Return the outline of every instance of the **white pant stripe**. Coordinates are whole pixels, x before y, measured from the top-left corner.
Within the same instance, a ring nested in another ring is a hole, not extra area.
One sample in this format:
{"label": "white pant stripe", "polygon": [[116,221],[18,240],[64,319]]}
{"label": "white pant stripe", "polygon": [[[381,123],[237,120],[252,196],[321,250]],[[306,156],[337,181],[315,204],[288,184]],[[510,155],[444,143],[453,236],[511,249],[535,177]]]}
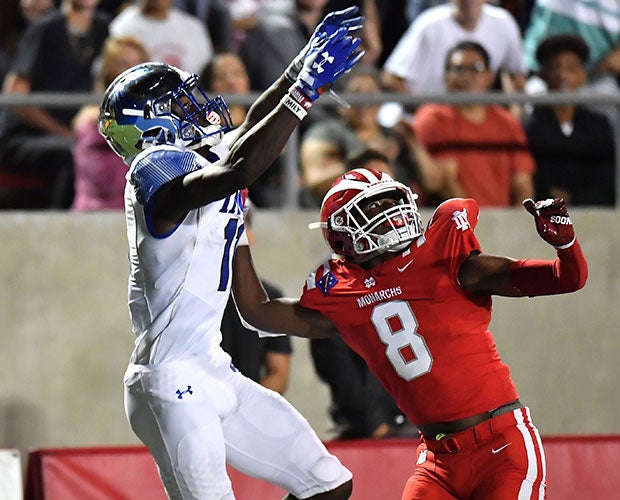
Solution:
{"label": "white pant stripe", "polygon": [[[545,496],[546,482],[546,459],[543,446],[541,437],[537,428],[530,424],[530,427],[534,433],[540,451],[542,464],[542,472],[541,485],[539,489],[539,500],[544,500]],[[532,422],[532,420],[529,408],[525,408],[529,422]]]}
{"label": "white pant stripe", "polygon": [[[538,462],[535,451],[535,445],[532,436],[532,432],[536,437],[538,446],[541,451],[542,465],[541,463],[542,477],[542,482],[538,494],[539,500],[544,498],[546,468],[545,466],[544,453],[542,450],[542,443],[539,434],[535,427],[530,424],[525,422],[521,409],[513,411],[517,423],[517,427],[523,436],[528,460],[528,467],[526,477],[521,486],[517,500],[531,500],[534,483],[538,476]],[[529,423],[531,420],[528,408],[526,409]]]}

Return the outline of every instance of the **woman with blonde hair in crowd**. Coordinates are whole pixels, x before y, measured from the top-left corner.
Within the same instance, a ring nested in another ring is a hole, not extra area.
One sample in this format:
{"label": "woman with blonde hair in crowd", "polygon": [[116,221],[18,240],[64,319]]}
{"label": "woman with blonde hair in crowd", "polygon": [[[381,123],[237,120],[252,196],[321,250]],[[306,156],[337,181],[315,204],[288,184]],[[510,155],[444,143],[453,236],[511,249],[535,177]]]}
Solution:
{"label": "woman with blonde hair in crowd", "polygon": [[[73,152],[75,171],[75,194],[72,210],[85,211],[124,209],[124,190],[127,167],[121,158],[108,147],[104,138],[98,133],[97,122],[100,107],[96,104],[84,106],[74,119],[73,126],[75,141]],[[137,39],[128,36],[108,38],[103,49],[95,82],[95,92],[102,93],[113,80],[126,69],[149,60],[148,52]]]}

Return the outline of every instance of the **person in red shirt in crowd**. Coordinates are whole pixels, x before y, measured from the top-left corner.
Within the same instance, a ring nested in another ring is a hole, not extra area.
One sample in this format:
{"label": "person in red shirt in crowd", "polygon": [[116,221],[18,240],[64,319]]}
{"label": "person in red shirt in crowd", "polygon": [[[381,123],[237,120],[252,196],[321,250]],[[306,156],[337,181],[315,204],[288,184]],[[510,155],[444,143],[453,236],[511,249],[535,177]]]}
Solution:
{"label": "person in red shirt in crowd", "polygon": [[[493,295],[512,297],[540,296],[573,292],[585,286],[588,268],[563,199],[526,200],[522,203],[534,217],[538,234],[557,250],[556,260],[516,259],[484,253],[474,233],[479,215],[479,204],[473,199],[454,198],[441,203],[424,230],[412,191],[383,172],[356,168],[337,178],[322,202],[320,228],[335,257],[325,262],[307,279],[299,302],[291,301],[294,318],[322,328],[309,328],[300,336],[339,334],[348,345],[361,356],[421,434],[415,470],[406,484],[402,499],[494,499],[543,498],[545,493],[545,458],[539,433],[532,421],[529,409],[521,401],[507,365],[500,359],[490,328]],[[258,328],[270,329],[287,314],[260,318],[260,308],[244,302],[237,304],[245,319]],[[250,261],[239,257],[238,249],[236,261],[237,286],[254,284]],[[289,329],[299,335],[300,328]]]}
{"label": "person in red shirt in crowd", "polygon": [[[442,201],[454,197],[474,198],[481,206],[508,206],[520,204],[522,200],[534,196],[533,175],[536,169],[534,160],[528,148],[526,136],[519,119],[512,113],[501,106],[474,102],[465,104],[425,104],[416,111],[412,124],[417,138],[435,160],[442,160],[442,175],[439,183],[436,178],[425,186],[425,190],[437,193]],[[492,88],[495,76],[491,69],[488,51],[477,42],[463,41],[450,49],[445,59],[445,80],[448,91],[454,93],[484,94]]]}

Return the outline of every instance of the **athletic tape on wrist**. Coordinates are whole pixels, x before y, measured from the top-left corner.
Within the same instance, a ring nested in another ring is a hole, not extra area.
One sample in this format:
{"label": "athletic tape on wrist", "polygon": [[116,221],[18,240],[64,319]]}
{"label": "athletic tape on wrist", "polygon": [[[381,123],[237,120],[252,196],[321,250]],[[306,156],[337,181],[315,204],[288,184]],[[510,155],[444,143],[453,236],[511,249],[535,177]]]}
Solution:
{"label": "athletic tape on wrist", "polygon": [[301,70],[303,66],[303,58],[297,60],[297,59],[292,62],[285,70],[284,74],[287,79],[291,84],[295,83]]}
{"label": "athletic tape on wrist", "polygon": [[307,112],[302,105],[292,98],[290,94],[286,93],[283,97],[280,102],[295,115],[301,121],[307,116]]}

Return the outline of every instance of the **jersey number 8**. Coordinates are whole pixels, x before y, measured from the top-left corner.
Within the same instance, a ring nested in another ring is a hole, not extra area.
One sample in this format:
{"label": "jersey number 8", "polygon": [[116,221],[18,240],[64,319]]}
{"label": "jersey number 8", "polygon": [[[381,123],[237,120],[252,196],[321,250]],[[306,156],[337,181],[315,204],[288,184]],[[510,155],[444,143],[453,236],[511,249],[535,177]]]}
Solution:
{"label": "jersey number 8", "polygon": [[407,302],[397,300],[379,304],[373,308],[371,320],[382,343],[386,345],[385,354],[398,375],[406,381],[410,381],[427,373],[431,370],[433,359],[423,337],[417,333],[418,323],[414,314]]}

